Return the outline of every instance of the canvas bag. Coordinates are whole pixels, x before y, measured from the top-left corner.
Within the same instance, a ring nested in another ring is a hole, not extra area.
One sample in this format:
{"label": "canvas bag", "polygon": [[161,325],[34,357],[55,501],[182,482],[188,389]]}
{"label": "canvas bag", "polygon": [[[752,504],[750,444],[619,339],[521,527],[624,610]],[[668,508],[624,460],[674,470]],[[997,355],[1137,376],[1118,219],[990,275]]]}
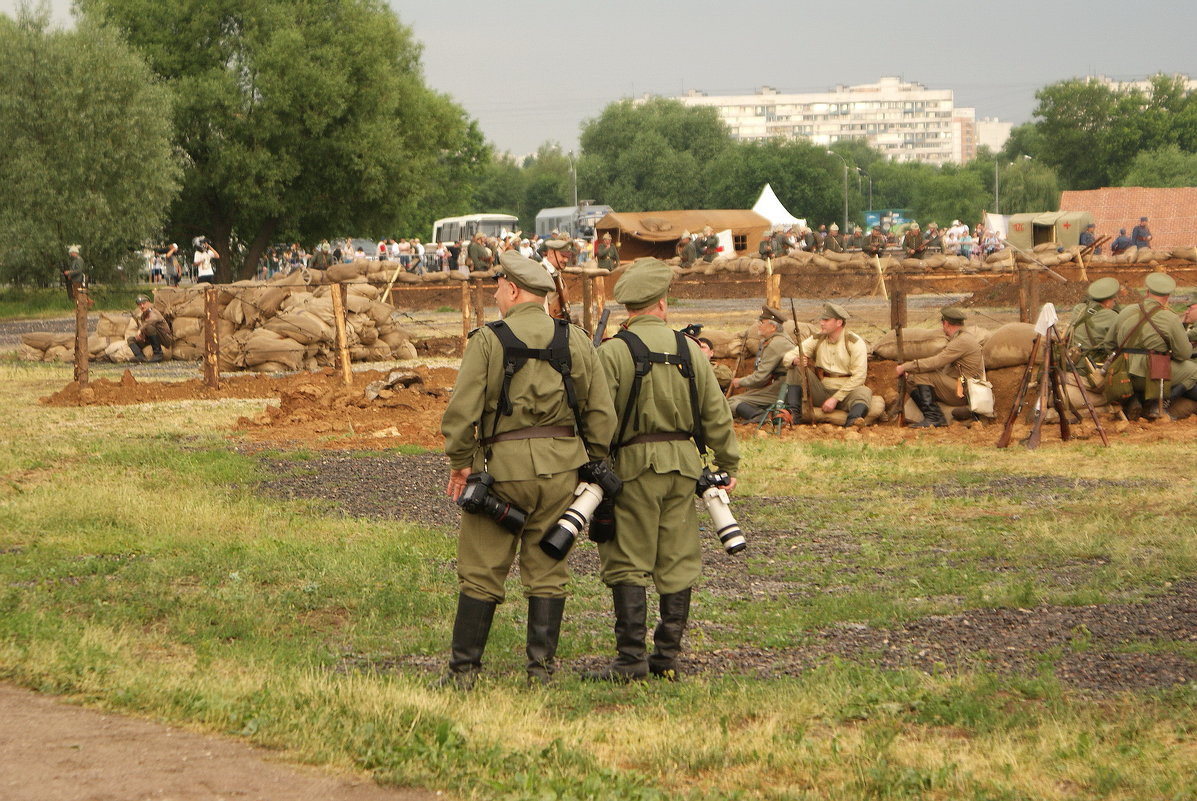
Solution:
{"label": "canvas bag", "polygon": [[986,374],[983,367],[983,372],[981,378],[964,378],[969,409],[975,414],[986,417],[993,417],[995,404],[992,383],[987,380]]}

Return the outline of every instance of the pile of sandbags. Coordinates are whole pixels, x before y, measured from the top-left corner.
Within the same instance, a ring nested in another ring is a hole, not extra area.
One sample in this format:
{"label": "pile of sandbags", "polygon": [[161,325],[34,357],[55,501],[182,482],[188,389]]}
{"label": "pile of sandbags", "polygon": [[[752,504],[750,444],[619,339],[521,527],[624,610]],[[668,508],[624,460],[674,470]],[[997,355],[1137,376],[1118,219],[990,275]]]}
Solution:
{"label": "pile of sandbags", "polygon": [[[139,327],[130,313],[100,312],[95,332],[89,335],[87,346],[90,361],[129,362],[135,358],[127,342],[127,338],[136,335]],[[32,361],[69,362],[74,360],[75,334],[68,333],[31,332],[22,335],[22,343],[18,351],[18,358]],[[171,350],[164,347],[164,358],[171,358]]]}

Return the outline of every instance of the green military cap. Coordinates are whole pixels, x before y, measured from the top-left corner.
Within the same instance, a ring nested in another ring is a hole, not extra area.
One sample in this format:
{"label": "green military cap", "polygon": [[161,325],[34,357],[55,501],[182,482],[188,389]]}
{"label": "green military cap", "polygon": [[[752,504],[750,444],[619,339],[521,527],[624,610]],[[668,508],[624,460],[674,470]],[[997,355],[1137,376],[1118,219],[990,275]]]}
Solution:
{"label": "green military cap", "polygon": [[776,309],[766,306],[762,306],[762,312],[757,319],[763,321],[770,321],[776,323],[780,328],[787,320],[780,311]]}
{"label": "green military cap", "polygon": [[666,295],[673,280],[673,273],[670,267],[658,259],[645,257],[636,260],[627,268],[614,287],[614,296],[616,301],[624,305],[630,310],[635,311],[651,306]]}
{"label": "green military cap", "polygon": [[1149,273],[1145,280],[1145,284],[1148,291],[1156,295],[1163,296],[1169,295],[1176,289],[1176,281],[1171,277],[1165,273]]}
{"label": "green military cap", "polygon": [[845,322],[850,316],[846,310],[841,306],[831,302],[823,304],[820,319],[838,319]]}
{"label": "green military cap", "polygon": [[559,239],[550,239],[545,241],[545,245],[548,249],[557,250],[562,250],[567,248],[570,244],[567,240]]}
{"label": "green military cap", "polygon": [[961,308],[954,306],[944,306],[940,311],[942,319],[954,324],[963,324],[966,317],[966,312]]}
{"label": "green military cap", "polygon": [[1087,291],[1089,298],[1095,301],[1103,301],[1114,297],[1118,292],[1120,288],[1119,282],[1114,277],[1106,277],[1095,281],[1090,284]]}
{"label": "green military cap", "polygon": [[546,295],[555,288],[555,284],[543,265],[524,256],[515,250],[506,250],[500,256],[501,270],[496,277],[504,277],[520,288],[537,295]]}

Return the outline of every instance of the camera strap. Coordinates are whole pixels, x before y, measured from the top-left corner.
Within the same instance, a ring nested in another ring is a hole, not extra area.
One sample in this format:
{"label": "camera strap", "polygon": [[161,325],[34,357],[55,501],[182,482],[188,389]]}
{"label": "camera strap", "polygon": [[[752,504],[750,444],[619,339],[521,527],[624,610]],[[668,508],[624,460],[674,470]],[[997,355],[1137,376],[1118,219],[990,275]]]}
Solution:
{"label": "camera strap", "polygon": [[[706,448],[701,419],[695,373],[689,350],[687,337],[679,331],[673,331],[676,338],[678,353],[674,354],[651,352],[639,337],[624,327],[612,337],[623,341],[628,348],[634,364],[635,371],[627,403],[621,414],[620,425],[611,449],[612,457],[624,443],[624,435],[637,407],[642,381],[655,364],[663,364],[675,366],[688,383],[692,415],[692,428],[690,433],[701,455],[706,453]],[[633,431],[638,431],[638,421],[633,424]]]}
{"label": "camera strap", "polygon": [[[572,376],[572,360],[569,347],[569,321],[554,318],[553,338],[547,348],[530,348],[518,338],[505,321],[497,320],[486,324],[498,338],[503,348],[504,377],[499,399],[498,409],[488,441],[495,442],[500,417],[511,415],[514,410],[509,395],[510,383],[515,374],[531,359],[546,361],[561,375],[568,405],[574,415],[577,435],[582,438],[584,446],[589,449],[585,436],[575,387]],[[489,462],[490,448],[488,444],[485,455]]]}

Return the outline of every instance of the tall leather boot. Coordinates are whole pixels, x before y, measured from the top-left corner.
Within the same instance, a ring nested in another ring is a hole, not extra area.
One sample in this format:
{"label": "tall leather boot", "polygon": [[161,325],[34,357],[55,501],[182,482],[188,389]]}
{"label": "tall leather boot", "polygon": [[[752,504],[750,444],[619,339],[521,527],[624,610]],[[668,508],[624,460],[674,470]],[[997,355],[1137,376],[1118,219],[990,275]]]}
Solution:
{"label": "tall leather boot", "polygon": [[660,620],[654,632],[655,651],[649,658],[649,669],[652,675],[672,681],[678,680],[679,676],[676,660],[681,648],[681,642],[688,619],[691,600],[691,588],[676,593],[662,594],[660,598]]}
{"label": "tall leather boot", "polygon": [[915,385],[910,392],[911,397],[924,416],[924,420],[917,423],[911,423],[908,427],[916,428],[929,427],[942,427],[947,426],[948,422],[935,399],[933,387],[926,385]]}
{"label": "tall leather boot", "polygon": [[764,418],[764,413],[760,408],[748,403],[740,402],[734,406],[733,412],[735,417],[752,422],[761,422]]}
{"label": "tall leather boot", "polygon": [[143,343],[139,343],[133,336],[126,339],[132,354],[134,361],[140,362],[144,362],[145,360],[143,349],[144,345]]}
{"label": "tall leather boot", "polygon": [[481,668],[481,658],[488,639],[497,602],[476,599],[463,593],[459,593],[457,610],[453,630],[448,673],[437,682],[438,686],[452,685],[462,689],[471,689]]}
{"label": "tall leather boot", "polygon": [[566,598],[528,597],[528,616],[526,645],[528,682],[546,684],[550,682],[555,671],[555,657]]}
{"label": "tall leather boot", "polygon": [[868,406],[862,402],[858,402],[852,406],[848,412],[846,419],[844,423],[844,427],[852,427],[859,420],[863,426],[863,419],[868,413]]}
{"label": "tall leather boot", "polygon": [[803,420],[802,413],[802,407],[803,397],[802,386],[800,385],[791,385],[787,387],[785,402],[786,407],[790,412],[794,423],[809,422]]}
{"label": "tall leather boot", "polygon": [[646,625],[646,588],[633,585],[614,585],[612,591],[615,614],[615,633],[617,657],[608,667],[602,670],[583,674],[584,680],[626,682],[645,680],[649,672],[645,642],[647,632]]}

